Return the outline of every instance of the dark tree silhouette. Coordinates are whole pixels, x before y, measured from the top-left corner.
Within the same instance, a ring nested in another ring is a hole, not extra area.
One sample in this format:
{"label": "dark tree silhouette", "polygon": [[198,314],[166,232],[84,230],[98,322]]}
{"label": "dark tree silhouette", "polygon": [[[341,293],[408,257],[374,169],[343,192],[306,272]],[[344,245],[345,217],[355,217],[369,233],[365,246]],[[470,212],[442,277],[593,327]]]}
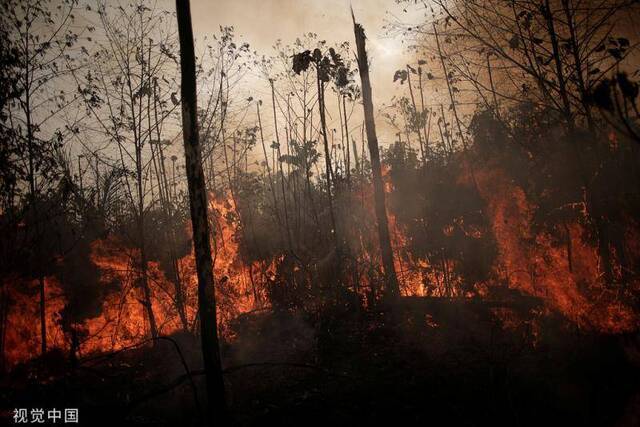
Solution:
{"label": "dark tree silhouette", "polygon": [[196,70],[189,0],[177,0],[176,5],[181,57],[181,87],[183,134],[188,185],[198,281],[198,294],[203,358],[205,367],[208,398],[207,412],[209,425],[214,425],[214,417],[224,425],[226,418],[225,393],[221,365],[217,328],[215,289],[207,213],[207,197],[200,149],[197,116]]}
{"label": "dark tree silhouette", "polygon": [[364,113],[367,137],[371,160],[371,166],[373,179],[375,211],[377,221],[381,252],[386,283],[386,289],[388,296],[394,298],[399,296],[399,287],[394,265],[386,210],[384,189],[382,177],[379,150],[374,118],[373,108],[372,93],[369,75],[369,68],[366,47],[366,38],[363,26],[355,22],[355,17],[352,13],[354,25],[354,30],[357,48],[358,66],[361,79]]}

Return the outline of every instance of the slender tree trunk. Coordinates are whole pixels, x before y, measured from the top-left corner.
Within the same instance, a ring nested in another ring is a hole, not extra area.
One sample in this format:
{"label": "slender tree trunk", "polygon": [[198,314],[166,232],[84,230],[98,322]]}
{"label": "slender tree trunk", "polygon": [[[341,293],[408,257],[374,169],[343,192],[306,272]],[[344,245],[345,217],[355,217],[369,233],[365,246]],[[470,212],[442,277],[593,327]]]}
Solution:
{"label": "slender tree trunk", "polygon": [[331,234],[337,250],[338,244],[336,225],[333,204],[333,199],[331,185],[332,170],[331,159],[327,134],[327,130],[325,114],[324,87],[324,81],[323,83],[317,75],[318,102],[323,138],[325,159],[327,187],[327,194],[329,203],[329,207],[331,224]]}
{"label": "slender tree trunk", "polygon": [[[46,284],[43,270],[42,251],[42,243],[40,226],[40,222],[37,217],[35,229],[36,237],[35,241],[36,249],[36,269],[38,276],[40,303],[39,309],[40,313],[41,345],[41,353],[44,355],[47,351],[46,305]],[[36,193],[35,172],[33,148],[33,137],[30,111],[27,114],[27,132],[29,152],[29,168],[30,190],[32,209],[37,209],[36,204]]]}
{"label": "slender tree trunk", "polygon": [[157,80],[154,84],[154,90],[153,94],[154,100],[154,113],[156,125],[156,136],[159,143],[159,155],[160,153],[159,166],[161,171],[164,191],[164,197],[166,202],[170,204],[170,190],[167,175],[164,153],[161,142],[160,144],[161,139],[160,122],[158,116],[158,101],[160,94],[157,93],[158,87]]}
{"label": "slender tree trunk", "polygon": [[[26,120],[27,141],[28,155],[29,181],[29,187],[31,199],[31,209],[36,210],[36,182],[34,158],[34,139],[32,123],[30,96],[31,92],[30,82],[29,61],[27,60],[25,64],[25,104],[24,109]],[[36,269],[38,276],[40,300],[41,351],[44,356],[47,350],[46,310],[45,288],[45,284],[42,259],[42,250],[40,231],[40,221],[36,219],[35,231],[36,235],[34,244],[36,245]],[[28,37],[27,39],[27,52],[28,50]]]}
{"label": "slender tree trunk", "polygon": [[[202,348],[208,398],[207,413],[207,424],[211,426],[216,425],[227,425],[228,417],[225,401],[225,393],[217,331],[217,323],[215,289],[208,218],[207,217],[207,199],[198,133],[196,86],[196,70],[189,0],[176,0],[176,5],[181,57],[181,90],[183,133],[187,176],[198,282],[198,294]],[[214,417],[219,423],[214,424]]]}
{"label": "slender tree trunk", "polygon": [[275,89],[273,79],[271,82],[272,103],[274,120],[274,128],[276,139],[276,147],[281,183],[281,189],[283,200],[283,205],[284,215],[287,243],[290,251],[293,250],[290,227],[288,210],[287,197],[285,189],[285,176],[283,172],[282,161],[280,160],[281,156],[280,140],[279,138],[277,118],[276,107]]}
{"label": "slender tree trunk", "polygon": [[443,137],[443,145],[447,145],[447,156],[452,156],[454,148],[451,139],[451,133],[447,124],[446,118],[444,110],[443,104],[440,104],[440,108],[442,124],[444,128],[444,134],[440,128],[441,137]]}
{"label": "slender tree trunk", "polygon": [[359,172],[360,168],[360,164],[358,155],[357,144],[355,138],[351,138],[352,147],[355,165],[354,171],[355,169],[356,174]]}
{"label": "slender tree trunk", "polygon": [[[351,181],[351,163],[350,144],[350,140],[348,124],[348,117],[346,111],[346,96],[342,95],[342,108],[344,116],[345,135],[346,153],[346,170],[347,182],[350,187]],[[357,160],[357,153],[354,153]]]}
{"label": "slender tree trunk", "polygon": [[384,189],[382,178],[380,158],[374,118],[372,94],[369,75],[369,67],[365,43],[366,38],[363,27],[355,22],[353,14],[354,30],[357,48],[358,67],[361,79],[363,102],[368,144],[370,153],[373,179],[375,209],[384,271],[386,282],[386,292],[388,297],[395,298],[399,297],[399,286],[395,270],[386,210]]}
{"label": "slender tree trunk", "polygon": [[[417,117],[418,112],[410,76],[412,72],[408,65],[406,68],[407,74],[409,90],[413,108],[413,112]],[[421,160],[424,167],[426,163],[425,156],[425,149],[423,141],[422,134],[420,127],[417,127],[414,129],[418,137],[420,149]]]}
{"label": "slender tree trunk", "polygon": [[[184,331],[188,331],[188,323],[185,310],[184,299],[180,275],[179,264],[175,249],[176,245],[176,236],[173,218],[171,214],[171,207],[169,202],[168,187],[164,162],[164,154],[162,148],[160,123],[158,115],[157,105],[158,101],[157,92],[157,81],[153,82],[153,106],[155,122],[156,139],[157,143],[156,147],[158,156],[156,174],[158,178],[160,197],[166,224],[169,228],[169,235],[170,241],[169,248],[169,253],[171,260],[172,271],[175,293],[175,305]],[[151,106],[148,109],[150,112]]]}
{"label": "slender tree trunk", "polygon": [[[429,112],[429,119],[427,122],[423,122],[423,132],[425,148],[424,149],[425,153],[425,157],[430,157],[430,148],[429,144],[430,134],[431,114]],[[418,70],[419,82],[420,100],[421,102],[422,118],[424,121],[425,117],[425,112],[424,93],[422,79],[422,69],[420,66]]]}
{"label": "slender tree trunk", "polygon": [[443,153],[446,159],[449,157],[449,152],[442,128],[442,127],[440,123],[440,119],[437,119],[437,124],[440,136],[442,148],[443,148]]}
{"label": "slender tree trunk", "polygon": [[364,173],[364,169],[366,160],[365,143],[365,125],[364,120],[361,127],[361,152],[360,150],[362,157],[361,166],[361,170],[360,174],[363,175]]}
{"label": "slender tree trunk", "polygon": [[[299,176],[298,171],[294,170],[293,176],[291,172],[291,162],[287,162],[287,166],[288,176],[293,178],[293,199],[294,205],[293,209],[294,217],[294,235],[295,247],[299,247],[300,243],[300,225],[301,207],[299,189]],[[292,122],[291,112],[290,93],[287,97],[287,122],[289,130],[289,135],[287,139],[287,154],[291,159],[291,141],[294,141],[298,136],[297,126]]]}
{"label": "slender tree trunk", "polygon": [[140,283],[143,293],[143,305],[147,315],[150,329],[151,337],[155,339],[158,335],[157,325],[152,305],[151,294],[148,281],[148,271],[146,251],[145,221],[144,210],[144,193],[142,185],[143,176],[142,165],[142,160],[141,143],[139,140],[136,144],[137,189],[138,197],[138,239],[140,254],[139,253]]}
{"label": "slender tree trunk", "polygon": [[264,161],[267,172],[268,179],[273,201],[274,207],[274,213],[278,224],[278,228],[280,231],[281,239],[284,245],[285,239],[281,218],[279,212],[278,202],[277,198],[270,165],[269,164],[264,137],[260,111],[260,101],[256,103],[257,111],[258,125],[260,133],[260,138],[263,152],[264,156]]}
{"label": "slender tree trunk", "polygon": [[490,55],[488,52],[486,56],[488,73],[490,83],[491,91],[493,97],[494,107],[494,113],[496,118],[501,121],[498,99],[497,101],[497,93],[494,84],[492,68],[490,59]]}
{"label": "slender tree trunk", "polygon": [[[223,146],[223,151],[225,166],[225,172],[227,176],[227,180],[229,187],[230,194],[234,204],[237,208],[237,203],[236,203],[234,179],[232,178],[231,171],[231,167],[228,156],[226,140],[224,129],[222,131],[223,140],[222,138]],[[235,136],[232,137],[235,139]]]}

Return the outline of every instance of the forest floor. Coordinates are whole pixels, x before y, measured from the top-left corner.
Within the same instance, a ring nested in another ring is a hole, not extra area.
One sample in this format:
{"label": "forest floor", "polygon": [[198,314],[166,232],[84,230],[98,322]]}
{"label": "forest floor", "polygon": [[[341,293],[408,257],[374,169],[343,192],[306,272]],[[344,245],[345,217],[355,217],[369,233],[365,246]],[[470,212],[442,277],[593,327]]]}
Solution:
{"label": "forest floor", "polygon": [[[593,426],[640,426],[640,340],[637,335],[616,336],[591,333],[579,329],[558,315],[540,314],[534,303],[528,310],[472,300],[407,299],[392,311],[365,312],[346,307],[324,311],[321,316],[265,311],[242,316],[230,327],[235,338],[222,346],[227,396],[235,424],[242,426],[379,425],[516,426],[576,425]],[[53,352],[46,357],[18,367],[0,381],[1,421],[12,424],[12,408],[79,408],[80,425],[147,425],[180,426],[199,425],[204,391],[197,338],[179,333],[152,346],[145,346],[81,361],[80,365],[72,370],[64,354]],[[185,364],[194,375],[185,376]]]}

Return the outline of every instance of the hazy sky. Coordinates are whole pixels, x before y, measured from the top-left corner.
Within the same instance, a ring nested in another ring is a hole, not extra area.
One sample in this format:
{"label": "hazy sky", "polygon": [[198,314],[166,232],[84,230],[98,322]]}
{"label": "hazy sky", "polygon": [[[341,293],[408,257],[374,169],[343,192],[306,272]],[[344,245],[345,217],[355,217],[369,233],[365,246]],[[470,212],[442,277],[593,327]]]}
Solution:
{"label": "hazy sky", "polygon": [[336,44],[345,41],[355,44],[350,9],[352,4],[357,20],[364,25],[369,41],[370,56],[373,62],[372,69],[374,87],[392,81],[393,72],[406,61],[403,57],[404,48],[399,39],[385,36],[385,32],[382,27],[389,18],[388,12],[397,13],[399,8],[393,0],[210,0],[193,0],[191,4],[194,29],[196,36],[217,31],[219,25],[233,25],[241,39],[246,40],[260,54],[270,53],[272,45],[279,38],[286,44],[292,42],[304,33],[315,32],[320,38]]}
{"label": "hazy sky", "polygon": [[[394,15],[409,19],[393,0],[199,0],[191,0],[193,26],[196,39],[201,39],[203,35],[217,32],[220,25],[233,26],[239,41],[246,41],[261,55],[272,55],[274,42],[280,38],[284,44],[290,44],[303,34],[311,32],[317,33],[319,38],[335,45],[348,40],[354,50],[355,45],[350,8],[351,4],[357,20],[364,25],[368,40],[368,48],[371,65],[371,72],[374,100],[377,107],[389,102],[398,85],[393,83],[393,73],[407,63],[406,47],[400,38],[388,37],[383,27]],[[379,127],[383,133],[385,125],[379,122]]]}

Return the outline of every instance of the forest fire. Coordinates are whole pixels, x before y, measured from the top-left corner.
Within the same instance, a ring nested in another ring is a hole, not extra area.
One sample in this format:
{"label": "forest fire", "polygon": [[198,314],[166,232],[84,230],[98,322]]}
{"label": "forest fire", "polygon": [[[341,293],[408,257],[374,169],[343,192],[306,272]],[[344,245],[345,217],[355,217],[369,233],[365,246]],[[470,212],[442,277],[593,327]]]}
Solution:
{"label": "forest fire", "polygon": [[[498,170],[476,174],[482,196],[486,197],[488,210],[499,247],[499,256],[495,267],[496,281],[485,286],[508,286],[544,300],[550,309],[557,310],[579,326],[607,333],[633,332],[638,326],[638,315],[624,301],[620,293],[605,287],[599,279],[597,250],[583,241],[581,227],[575,224],[568,227],[571,237],[572,252],[568,255],[566,247],[552,244],[549,236],[531,231],[531,208],[522,191],[516,187]],[[105,298],[97,316],[70,327],[79,335],[78,355],[83,356],[120,349],[135,344],[149,336],[148,324],[136,279],[135,265],[139,252],[112,238],[91,243],[91,261],[98,268]],[[212,195],[209,209],[214,230],[214,269],[218,287],[221,331],[240,314],[268,307],[267,287],[273,279],[282,256],[276,257],[267,264],[258,261],[248,264],[242,260],[238,212],[231,194],[222,199]],[[388,215],[395,264],[403,296],[464,297],[463,292],[449,276],[447,285],[443,275],[456,271],[449,260],[443,260],[444,271],[433,271],[427,260],[414,257],[408,247],[406,233],[391,211]],[[37,318],[38,306],[28,293],[16,292],[9,297],[15,301],[14,309],[8,314],[7,359],[11,366],[37,356],[39,349],[39,334],[33,327],[33,319]],[[153,298],[153,308],[161,334],[170,334],[182,329],[171,295],[171,284],[157,262],[149,262],[148,270]],[[71,351],[71,336],[63,329],[61,316],[67,300],[55,277],[47,277],[47,328],[53,348]],[[185,293],[188,324],[192,329],[197,319],[195,260],[192,251],[178,261]],[[358,262],[371,265],[379,264],[377,244],[374,239],[360,245],[367,248]],[[373,217],[372,192],[366,188],[360,197]],[[384,167],[386,193],[394,191],[388,173],[389,167]],[[367,274],[360,276],[360,292],[367,293]],[[535,249],[524,248],[523,241],[535,240]],[[483,291],[466,295],[483,298]]]}
{"label": "forest fire", "polygon": [[[9,297],[16,302],[11,313],[7,314],[7,332],[4,339],[7,350],[5,356],[9,364],[13,365],[19,362],[29,360],[38,354],[40,346],[40,337],[35,326],[39,315],[39,307],[36,301],[29,297],[29,293],[16,292]],[[48,308],[46,314],[46,327],[52,331],[51,337],[54,345],[64,347],[66,341],[59,325],[60,313],[64,306],[64,298],[55,280],[46,279],[47,296],[52,303]],[[26,284],[30,286],[35,287],[35,284]]]}
{"label": "forest fire", "polygon": [[[116,239],[110,238],[92,242],[90,258],[99,272],[99,282],[105,296],[97,315],[81,323],[70,325],[66,331],[61,316],[67,300],[55,277],[46,277],[47,299],[49,303],[46,314],[47,330],[51,340],[50,345],[67,353],[73,351],[71,331],[78,336],[77,356],[81,357],[103,352],[118,350],[136,344],[150,336],[149,323],[145,313],[140,287],[136,285],[137,278],[136,263],[140,256],[137,250]],[[218,294],[220,311],[220,327],[223,332],[228,322],[243,313],[260,308],[266,308],[266,282],[273,273],[278,260],[274,259],[269,265],[257,262],[250,266],[242,261],[239,249],[239,235],[237,214],[233,200],[230,196],[223,199],[212,197],[210,206],[211,220],[215,227],[215,241],[214,258],[215,276],[218,281]],[[7,315],[8,323],[6,341],[7,348],[11,349],[6,355],[9,365],[27,361],[38,355],[40,345],[38,329],[34,329],[33,320],[38,318],[38,304],[26,293],[17,291],[9,296],[15,304]],[[171,292],[172,285],[157,262],[148,263],[148,272],[153,300],[153,311],[161,334],[169,335],[182,329]],[[194,328],[197,318],[196,290],[197,284],[194,255],[192,251],[178,261],[185,294],[188,328]],[[27,283],[28,288],[36,285]]]}
{"label": "forest fire", "polygon": [[[493,219],[493,227],[499,247],[498,273],[500,278],[506,280],[509,286],[544,300],[551,309],[557,310],[582,327],[591,328],[607,333],[631,332],[637,329],[640,319],[618,291],[608,288],[600,276],[596,248],[583,241],[584,231],[578,224],[567,225],[567,242],[563,245],[553,244],[551,237],[542,233],[535,233],[531,228],[531,206],[522,190],[513,185],[503,173],[496,169],[490,172],[476,173],[481,194],[487,198],[489,213]],[[523,243],[528,240],[535,242],[535,248],[526,248]],[[632,283],[631,287],[638,288],[638,283]]]}
{"label": "forest fire", "polygon": [[389,419],[399,425],[570,425],[630,427],[640,425],[640,76],[634,17],[640,13],[638,2],[496,1],[289,2],[266,0],[251,6],[229,0],[210,3],[194,0],[118,3],[101,0],[6,0],[0,16],[0,424],[28,424],[244,426],[285,425],[378,425]]}

